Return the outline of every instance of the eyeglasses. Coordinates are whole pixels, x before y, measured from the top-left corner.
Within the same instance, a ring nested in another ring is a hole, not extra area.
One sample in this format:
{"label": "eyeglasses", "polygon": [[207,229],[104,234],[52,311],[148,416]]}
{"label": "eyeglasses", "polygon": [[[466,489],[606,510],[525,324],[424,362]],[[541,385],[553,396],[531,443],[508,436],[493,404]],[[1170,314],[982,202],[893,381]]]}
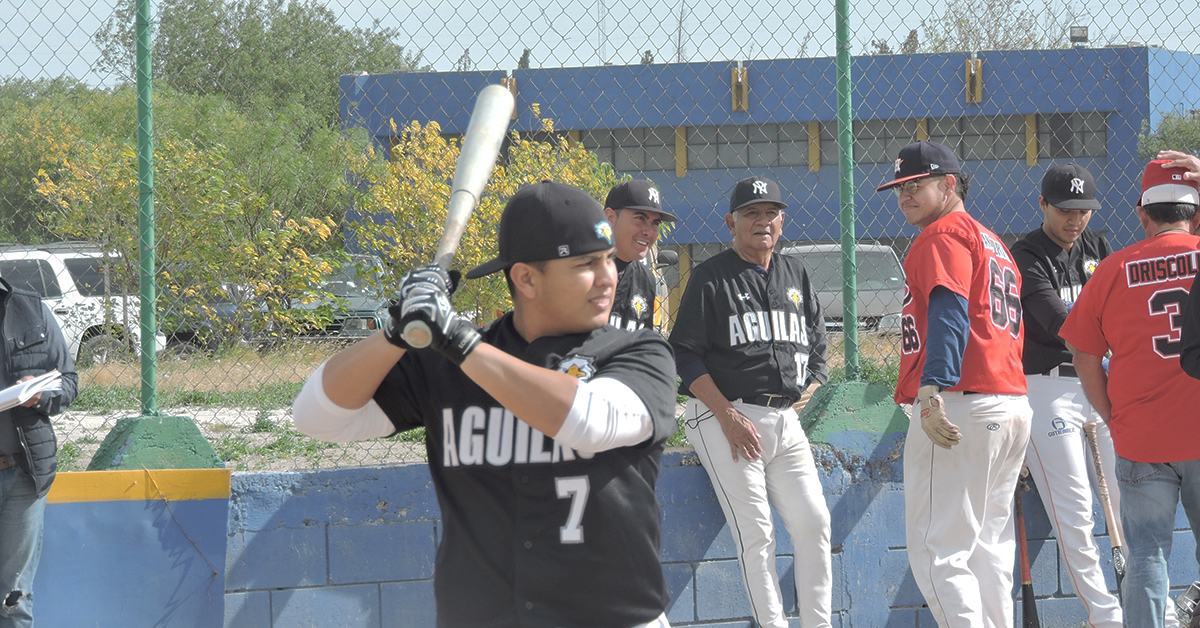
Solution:
{"label": "eyeglasses", "polygon": [[892,188],[893,191],[896,197],[900,196],[903,191],[911,195],[915,195],[922,187],[921,182],[926,181],[933,180],[933,178],[924,178],[926,179],[915,180],[911,180]]}

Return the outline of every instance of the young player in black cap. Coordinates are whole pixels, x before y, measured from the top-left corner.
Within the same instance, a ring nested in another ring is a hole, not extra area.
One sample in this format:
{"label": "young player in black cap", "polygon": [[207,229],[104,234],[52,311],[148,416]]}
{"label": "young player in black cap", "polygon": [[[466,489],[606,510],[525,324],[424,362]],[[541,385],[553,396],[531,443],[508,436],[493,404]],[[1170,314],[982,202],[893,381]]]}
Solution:
{"label": "young player in black cap", "polygon": [[610,321],[613,326],[631,331],[653,325],[656,289],[654,275],[645,260],[659,236],[659,225],[663,222],[673,222],[678,218],[662,209],[660,191],[648,181],[635,179],[616,185],[607,195],[604,211],[613,228],[618,280]]}
{"label": "young player in black cap", "polygon": [[1107,590],[1093,534],[1093,504],[1089,478],[1096,476],[1082,425],[1089,422],[1097,423],[1097,437],[1113,510],[1119,512],[1115,454],[1108,428],[1088,402],[1072,364],[1072,355],[1058,334],[1073,303],[1099,263],[1113,251],[1103,235],[1086,228],[1094,210],[1100,209],[1093,176],[1083,167],[1074,163],[1051,167],[1043,177],[1038,202],[1044,219],[1042,225],[1014,244],[1011,251],[1022,276],[1021,300],[1025,327],[1023,362],[1033,419],[1026,461],[1056,534],[1069,578],[1088,614],[1088,625],[1098,628],[1122,627],[1122,614],[1118,599]]}
{"label": "young player in black cap", "polygon": [[[664,613],[668,598],[659,558],[660,515],[654,488],[665,441],[675,430],[675,373],[669,346],[651,329],[627,334],[606,326],[615,285],[611,228],[598,202],[576,188],[544,181],[522,189],[507,202],[499,227],[499,256],[467,273],[468,279],[503,270],[510,284],[515,309],[481,330],[457,315],[450,305],[451,279],[437,265],[417,269],[406,275],[388,328],[335,355],[311,376],[292,407],[298,430],[334,442],[384,437],[424,426],[428,460],[444,523],[434,580],[439,627],[491,627],[668,626]],[[396,332],[413,319],[425,321],[435,333],[430,349],[409,349]]]}
{"label": "young player in black cap", "polygon": [[812,381],[827,382],[824,318],[805,271],[797,259],[773,251],[783,228],[785,205],[775,181],[754,176],[736,183],[725,222],[733,235],[732,246],[693,268],[670,338],[682,383],[679,391],[690,396],[685,408],[685,431],[709,476],[734,538],[754,619],[763,628],[787,627],[775,563],[772,508],[778,513],[793,540],[795,585],[801,623],[806,627],[830,627],[832,591],[830,518],[809,443],[792,406]]}
{"label": "young player in black cap", "polygon": [[913,403],[913,418],[905,441],[904,460],[907,550],[912,572],[936,622],[944,628],[1013,625],[1012,570],[1015,546],[1011,520],[1013,496],[1028,442],[1030,414],[1021,362],[1022,335],[1019,276],[1010,254],[1000,239],[966,212],[964,202],[968,188],[955,154],[945,145],[920,140],[903,148],[895,162],[895,179],[876,189],[896,191],[898,205],[907,222],[922,229],[905,258],[906,288],[901,316],[902,348],[896,403]]}

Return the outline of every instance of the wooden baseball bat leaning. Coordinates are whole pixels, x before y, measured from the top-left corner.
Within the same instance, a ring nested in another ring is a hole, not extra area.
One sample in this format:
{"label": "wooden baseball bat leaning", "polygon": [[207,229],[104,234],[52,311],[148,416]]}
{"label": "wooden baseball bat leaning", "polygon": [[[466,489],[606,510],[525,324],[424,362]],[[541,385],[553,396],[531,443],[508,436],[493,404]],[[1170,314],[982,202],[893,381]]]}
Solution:
{"label": "wooden baseball bat leaning", "polygon": [[1115,525],[1116,521],[1116,516],[1112,508],[1109,492],[1104,474],[1097,438],[1097,425],[1093,422],[1085,423],[1083,427],[1087,439],[1097,479],[1097,489],[1101,502],[1112,549],[1112,558],[1118,594],[1121,597],[1121,584],[1125,575],[1126,568],[1123,550],[1123,540],[1119,526]]}
{"label": "wooden baseball bat leaning", "polygon": [[[463,138],[454,176],[441,238],[433,262],[449,270],[467,223],[478,202],[492,172],[508,128],[515,102],[512,92],[500,85],[488,85],[478,94],[473,112]],[[429,346],[432,338],[431,331],[423,321],[409,321],[400,335],[410,346],[418,348]]]}
{"label": "wooden baseball bat leaning", "polygon": [[1022,594],[1023,628],[1040,628],[1040,623],[1032,581],[1023,512],[1021,492],[1024,488],[1024,481],[1018,480],[1015,496],[1014,512],[1018,541],[1022,588]]}

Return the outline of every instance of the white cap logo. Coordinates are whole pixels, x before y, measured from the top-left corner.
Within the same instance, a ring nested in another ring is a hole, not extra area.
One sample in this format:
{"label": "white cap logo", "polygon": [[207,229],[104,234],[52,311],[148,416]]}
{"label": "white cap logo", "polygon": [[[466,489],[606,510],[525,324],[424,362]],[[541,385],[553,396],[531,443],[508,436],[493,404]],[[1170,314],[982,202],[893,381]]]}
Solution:
{"label": "white cap logo", "polygon": [[899,174],[901,170],[901,166],[903,159],[899,158],[895,160],[895,174]]}
{"label": "white cap logo", "polygon": [[767,185],[765,181],[754,181],[752,188],[752,192],[757,195],[765,195],[768,193],[767,189]]}
{"label": "white cap logo", "polygon": [[657,203],[661,203],[660,199],[659,192],[655,187],[649,187],[648,190],[648,197],[650,201]]}
{"label": "white cap logo", "polygon": [[937,170],[940,168],[939,164],[931,163],[929,167],[931,171]]}
{"label": "white cap logo", "polygon": [[1070,182],[1070,192],[1072,193],[1081,195],[1084,194],[1084,181],[1080,178],[1072,178]]}
{"label": "white cap logo", "polygon": [[558,248],[558,253],[559,257],[569,257],[569,245],[560,245]]}

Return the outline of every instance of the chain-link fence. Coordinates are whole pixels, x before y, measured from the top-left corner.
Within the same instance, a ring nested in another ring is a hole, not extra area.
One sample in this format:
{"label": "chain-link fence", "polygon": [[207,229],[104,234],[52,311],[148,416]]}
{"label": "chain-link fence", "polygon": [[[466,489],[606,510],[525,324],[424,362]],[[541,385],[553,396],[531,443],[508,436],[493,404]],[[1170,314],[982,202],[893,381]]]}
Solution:
{"label": "chain-link fence", "polygon": [[[301,382],[326,356],[377,327],[398,274],[431,257],[461,134],[478,88],[503,81],[517,95],[517,112],[499,169],[463,243],[456,266],[469,267],[494,252],[494,230],[504,198],[523,184],[549,177],[578,184],[602,199],[608,187],[625,176],[651,179],[662,191],[664,206],[682,218],[663,234],[658,248],[677,252],[679,261],[659,268],[661,328],[668,330],[693,266],[728,246],[727,199],[735,181],[755,173],[779,181],[789,207],[780,248],[801,257],[818,287],[832,329],[831,368],[843,365],[834,5],[717,1],[439,4],[434,2],[164,0],[152,5],[158,337],[158,407],[163,413],[193,417],[232,467],[295,468],[393,463],[421,458],[420,435],[347,447],[316,443],[291,431],[287,409]],[[1047,167],[1075,160],[1095,174],[1103,207],[1090,222],[1119,249],[1142,237],[1131,210],[1143,164],[1160,148],[1200,150],[1200,43],[1193,24],[1197,8],[1151,4],[940,0],[912,5],[850,4],[859,356],[865,376],[887,381],[898,360],[897,315],[903,290],[902,262],[917,229],[906,224],[892,196],[873,192],[890,177],[899,147],[926,138],[952,146],[971,177],[967,209],[1010,243],[1040,225],[1039,182]],[[55,419],[63,469],[82,468],[117,418],[139,414],[136,100],[134,0],[9,1],[0,6],[0,238],[0,275],[17,287],[37,290],[58,315],[80,370],[81,395],[72,410]],[[507,306],[505,287],[495,280],[467,283],[455,301],[482,323]]]}

